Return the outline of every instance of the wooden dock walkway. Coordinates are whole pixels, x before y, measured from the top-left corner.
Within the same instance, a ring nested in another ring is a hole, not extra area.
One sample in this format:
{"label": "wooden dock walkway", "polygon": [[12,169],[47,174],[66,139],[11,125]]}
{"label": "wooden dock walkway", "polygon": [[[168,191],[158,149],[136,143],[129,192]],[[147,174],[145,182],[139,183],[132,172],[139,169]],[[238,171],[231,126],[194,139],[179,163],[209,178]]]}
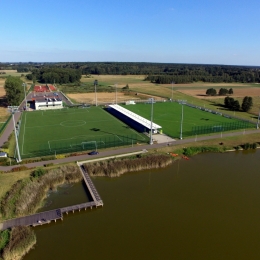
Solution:
{"label": "wooden dock walkway", "polygon": [[93,201],[88,202],[74,205],[57,209],[52,210],[38,213],[31,215],[26,216],[8,220],[0,224],[0,231],[17,226],[36,226],[51,223],[51,221],[63,220],[63,215],[64,213],[68,214],[70,212],[81,211],[82,209],[87,210],[88,208],[92,209],[94,207],[96,208],[100,206],[103,206],[103,202],[94,185],[91,179],[87,173],[82,165],[78,165],[82,174],[83,178],[90,193]]}
{"label": "wooden dock walkway", "polygon": [[97,191],[91,179],[87,173],[83,165],[80,165],[78,164],[79,167],[83,176],[85,182],[92,197],[93,201],[100,205],[101,206],[103,206],[103,203],[100,196]]}

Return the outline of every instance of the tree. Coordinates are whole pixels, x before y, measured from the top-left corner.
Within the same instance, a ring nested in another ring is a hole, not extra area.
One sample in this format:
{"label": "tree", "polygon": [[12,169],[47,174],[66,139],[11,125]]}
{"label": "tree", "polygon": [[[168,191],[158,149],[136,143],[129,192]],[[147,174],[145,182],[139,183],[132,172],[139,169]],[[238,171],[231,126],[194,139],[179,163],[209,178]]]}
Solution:
{"label": "tree", "polygon": [[241,110],[240,109],[240,104],[238,100],[235,100],[233,103],[232,110],[237,111]]}
{"label": "tree", "polygon": [[206,95],[215,96],[217,92],[216,91],[214,88],[209,88],[211,89],[207,89],[206,94]]}
{"label": "tree", "polygon": [[127,84],[126,86],[121,89],[123,90],[129,90],[129,85]]}
{"label": "tree", "polygon": [[222,95],[227,95],[228,94],[228,90],[224,88],[222,88],[220,89],[218,94],[224,96]]}
{"label": "tree", "polygon": [[235,101],[233,98],[227,97],[224,99],[224,104],[226,108],[232,109],[233,105]]}
{"label": "tree", "polygon": [[22,101],[24,96],[22,84],[23,84],[23,82],[20,78],[11,76],[8,76],[5,82],[4,89],[5,87],[7,101],[9,105],[18,106],[21,102]]}
{"label": "tree", "polygon": [[232,95],[233,93],[233,89],[231,87],[228,91],[228,94]]}
{"label": "tree", "polygon": [[243,111],[246,112],[247,112],[251,109],[253,105],[253,101],[252,97],[250,97],[246,96],[246,98],[245,96],[242,103],[242,107],[241,105]]}

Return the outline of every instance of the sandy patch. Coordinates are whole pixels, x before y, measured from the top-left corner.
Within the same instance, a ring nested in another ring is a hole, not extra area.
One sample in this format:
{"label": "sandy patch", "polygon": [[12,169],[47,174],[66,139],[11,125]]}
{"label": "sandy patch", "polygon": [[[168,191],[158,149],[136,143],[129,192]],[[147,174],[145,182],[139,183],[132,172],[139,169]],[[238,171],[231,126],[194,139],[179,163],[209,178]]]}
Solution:
{"label": "sandy patch", "polygon": [[[95,93],[79,93],[77,94],[67,94],[68,97],[80,103],[94,103],[95,101]],[[97,93],[97,98],[98,102],[103,102],[114,103],[116,99],[116,97],[115,93]],[[125,94],[123,93],[117,93],[117,98],[118,102],[123,101],[138,99],[132,96],[123,95]]]}
{"label": "sandy patch", "polygon": [[[136,95],[133,92],[133,95],[125,95],[124,93],[118,92],[116,98],[116,93],[112,92],[114,93],[97,93],[97,99],[98,103],[115,103],[117,98],[117,102],[123,102],[131,100],[135,100],[148,99],[149,97],[153,97],[156,99],[158,99],[158,97],[156,97],[149,95],[140,94]],[[76,94],[67,94],[67,95],[70,99],[74,100],[79,103],[85,103],[94,104],[95,102],[95,93],[80,93]]]}

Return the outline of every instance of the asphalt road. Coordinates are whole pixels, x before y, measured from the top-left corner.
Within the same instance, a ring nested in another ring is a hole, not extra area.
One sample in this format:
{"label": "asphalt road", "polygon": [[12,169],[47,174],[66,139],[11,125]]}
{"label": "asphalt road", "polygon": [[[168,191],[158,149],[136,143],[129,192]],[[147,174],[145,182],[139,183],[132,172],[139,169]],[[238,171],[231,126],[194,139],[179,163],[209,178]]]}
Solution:
{"label": "asphalt road", "polygon": [[[97,155],[89,155],[87,154],[59,159],[46,161],[34,162],[36,163],[22,164],[29,168],[40,167],[50,163],[57,164],[73,162],[86,160],[90,160],[98,158],[113,156],[120,154],[122,154],[139,151],[143,149],[149,150],[154,149],[181,144],[183,144],[213,139],[220,139],[221,137],[240,136],[242,140],[244,135],[256,133],[260,133],[259,129],[254,130],[242,130],[238,132],[220,133],[215,135],[209,136],[205,136],[194,138],[190,138],[164,143],[148,145],[150,144],[136,145],[132,147],[123,148],[119,148],[114,150],[106,150],[102,151]],[[13,123],[11,119],[4,132],[0,138],[0,144],[3,144],[8,138],[8,137],[13,130]],[[9,171],[13,168],[17,167],[17,165],[12,166],[0,166],[0,171]],[[16,122],[20,117],[20,113],[16,113],[15,118]]]}

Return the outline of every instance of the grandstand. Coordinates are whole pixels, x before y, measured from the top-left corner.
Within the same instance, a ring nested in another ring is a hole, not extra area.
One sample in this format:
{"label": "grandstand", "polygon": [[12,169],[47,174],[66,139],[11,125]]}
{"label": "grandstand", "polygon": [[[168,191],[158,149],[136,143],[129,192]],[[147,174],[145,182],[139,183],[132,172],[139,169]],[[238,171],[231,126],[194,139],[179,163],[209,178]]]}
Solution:
{"label": "grandstand", "polygon": [[155,134],[159,132],[157,131],[162,129],[162,127],[161,126],[155,123],[153,123],[151,124],[151,121],[146,119],[145,118],[118,105],[109,105],[107,110],[112,114],[133,128],[140,132],[150,132],[151,130],[151,126],[152,124],[152,132]]}

